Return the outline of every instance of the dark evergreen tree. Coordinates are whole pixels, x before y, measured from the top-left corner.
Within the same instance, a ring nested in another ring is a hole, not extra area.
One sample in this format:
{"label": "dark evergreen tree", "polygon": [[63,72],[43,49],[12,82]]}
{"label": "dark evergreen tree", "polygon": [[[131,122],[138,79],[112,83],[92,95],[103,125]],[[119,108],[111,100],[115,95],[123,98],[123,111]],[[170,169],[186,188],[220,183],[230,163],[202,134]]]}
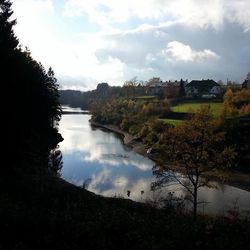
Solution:
{"label": "dark evergreen tree", "polygon": [[16,20],[14,20],[10,21],[9,19],[13,13],[11,10],[11,5],[10,1],[6,0],[0,0],[0,44],[1,56],[3,52],[4,53],[8,53],[16,49],[19,42],[13,31],[12,26],[16,24]]}
{"label": "dark evergreen tree", "polygon": [[13,27],[17,21],[11,19],[12,12],[10,0],[0,0],[0,77],[2,90],[4,94],[9,99],[2,104],[4,121],[3,124],[5,136],[4,145],[5,148],[4,153],[7,159],[11,159],[8,164],[5,164],[3,171],[8,174],[13,173],[34,172],[48,169],[48,159],[51,150],[56,147],[58,143],[62,138],[57,130],[57,124],[60,118],[61,110],[58,100],[59,94],[53,70],[50,68],[47,73],[42,64],[35,61],[32,57],[28,49],[22,49],[13,31]]}
{"label": "dark evergreen tree", "polygon": [[182,97],[186,95],[185,88],[184,87],[184,83],[182,79],[181,78],[179,89],[179,97]]}

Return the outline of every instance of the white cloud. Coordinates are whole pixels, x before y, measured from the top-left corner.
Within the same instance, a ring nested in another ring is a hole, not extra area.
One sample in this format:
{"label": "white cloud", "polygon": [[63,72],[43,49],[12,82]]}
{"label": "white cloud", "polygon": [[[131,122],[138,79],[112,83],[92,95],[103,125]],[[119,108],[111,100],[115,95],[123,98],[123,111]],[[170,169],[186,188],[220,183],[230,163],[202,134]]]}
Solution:
{"label": "white cloud", "polygon": [[158,18],[161,14],[163,10],[162,7],[163,2],[171,2],[168,0],[163,1],[159,0],[147,0],[149,1],[138,0],[134,1],[134,0],[121,1],[113,0],[108,0],[104,1],[100,0],[68,0],[65,5],[64,14],[69,16],[80,15],[84,13],[88,14],[91,20],[98,23],[101,19],[102,21],[106,18],[110,19],[110,20],[122,22],[125,21],[129,18],[134,15],[138,16],[140,18],[148,18],[146,17],[154,18]]}
{"label": "white cloud", "polygon": [[196,0],[146,0],[148,1],[140,0],[129,0],[125,1],[109,0],[104,1],[98,0],[68,0],[65,5],[64,11],[65,15],[72,16],[84,14],[88,16],[91,22],[95,22],[102,27],[110,27],[115,22],[125,22],[130,18],[135,16],[141,19],[150,19],[177,20],[181,21],[184,25],[195,26],[202,28],[206,28],[211,27],[215,29],[220,29],[226,19],[228,22],[235,22],[242,26],[245,29],[249,28],[250,22],[250,0],[208,0],[204,1]]}
{"label": "white cloud", "polygon": [[[33,46],[39,44],[40,45],[39,41],[45,42],[46,40],[53,39],[53,36],[50,29],[46,29],[49,24],[48,19],[53,16],[54,12],[54,8],[53,4],[51,0],[39,0],[35,1],[29,0],[24,0],[22,1],[16,1],[13,3],[14,13],[14,17],[17,18],[17,25],[14,27],[21,41],[21,43],[25,43],[25,45],[31,45],[31,39],[33,42]],[[50,25],[54,25],[51,22]]]}
{"label": "white cloud", "polygon": [[223,1],[221,0],[208,0],[204,1],[190,0],[176,0],[178,1],[173,1],[173,3],[170,8],[170,12],[179,19],[183,21],[184,24],[191,26],[197,26],[201,28],[205,28],[212,27],[216,29],[220,28],[223,22]]}
{"label": "white cloud", "polygon": [[229,1],[225,1],[225,6],[226,12],[225,10],[225,15],[228,21],[237,23],[243,27],[245,32],[249,32],[250,30],[250,1],[248,0],[227,0]]}
{"label": "white cloud", "polygon": [[76,90],[85,91],[91,88],[92,89],[94,89],[98,83],[96,79],[92,78],[88,78],[81,75],[70,76],[68,75],[59,75],[57,78],[59,84],[62,90],[63,89],[67,89]]}
{"label": "white cloud", "polygon": [[[65,29],[66,24],[57,18],[54,5],[52,0],[24,0],[22,1],[16,1],[13,5],[14,12],[18,22],[15,27],[15,31],[19,38],[21,44],[28,47],[36,60],[40,61],[47,67],[52,66],[61,82],[66,85],[85,90],[95,88],[97,82],[107,81],[107,79],[113,83],[118,82],[119,84],[123,76],[123,63],[118,59],[109,57],[106,63],[100,63],[95,55],[95,51],[105,46],[105,41],[103,39],[101,34],[85,33],[79,34],[75,33],[71,34],[71,37],[67,37],[68,30],[65,30],[63,35],[60,30]],[[81,83],[86,86],[80,87],[79,88],[79,79],[89,80]],[[72,77],[76,79],[74,84]]]}
{"label": "white cloud", "polygon": [[39,0],[35,1],[29,0],[25,0],[21,1],[15,1],[13,4],[14,13],[14,17],[17,18],[17,24],[15,27],[15,31],[18,37],[20,42],[23,46],[26,46],[30,49],[33,56],[37,60],[46,63],[47,67],[53,64],[54,61],[62,56],[61,54],[56,52],[63,46],[63,42],[58,41],[56,38],[58,35],[53,18],[55,11],[52,0]]}
{"label": "white cloud", "polygon": [[185,62],[190,62],[208,59],[218,59],[219,57],[216,53],[208,49],[204,49],[203,51],[197,51],[193,49],[189,46],[177,41],[172,41],[167,44],[167,48],[161,51],[162,55],[166,57],[166,59],[172,62],[184,61]]}

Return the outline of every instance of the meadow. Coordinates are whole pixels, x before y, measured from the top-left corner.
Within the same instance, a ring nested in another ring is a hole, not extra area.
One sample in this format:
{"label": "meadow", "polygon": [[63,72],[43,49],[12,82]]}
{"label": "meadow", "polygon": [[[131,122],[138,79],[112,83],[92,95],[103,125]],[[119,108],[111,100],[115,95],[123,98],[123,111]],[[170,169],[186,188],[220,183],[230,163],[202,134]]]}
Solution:
{"label": "meadow", "polygon": [[174,106],[170,109],[174,112],[182,112],[193,113],[197,111],[201,106],[202,105],[209,105],[211,109],[212,113],[215,117],[219,117],[223,106],[223,103],[213,102],[205,102],[200,103],[189,103],[179,104],[175,106]]}

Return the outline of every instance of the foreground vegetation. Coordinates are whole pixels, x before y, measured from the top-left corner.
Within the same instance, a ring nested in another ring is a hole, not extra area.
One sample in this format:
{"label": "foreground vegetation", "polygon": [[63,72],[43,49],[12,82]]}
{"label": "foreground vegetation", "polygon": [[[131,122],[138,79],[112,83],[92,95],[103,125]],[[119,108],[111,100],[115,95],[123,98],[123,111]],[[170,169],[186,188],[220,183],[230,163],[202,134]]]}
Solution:
{"label": "foreground vegetation", "polygon": [[199,217],[194,223],[192,215],[179,212],[170,208],[158,209],[148,205],[136,203],[129,200],[114,198],[103,198],[82,189],[61,181],[55,177],[47,176],[27,176],[11,184],[13,189],[8,189],[5,195],[1,189],[0,198],[1,204],[0,208],[1,232],[0,249],[20,249],[24,250],[33,249],[156,249],[212,249],[240,249],[247,250],[249,246],[250,223],[246,220],[239,220],[233,210],[230,218],[216,217]]}

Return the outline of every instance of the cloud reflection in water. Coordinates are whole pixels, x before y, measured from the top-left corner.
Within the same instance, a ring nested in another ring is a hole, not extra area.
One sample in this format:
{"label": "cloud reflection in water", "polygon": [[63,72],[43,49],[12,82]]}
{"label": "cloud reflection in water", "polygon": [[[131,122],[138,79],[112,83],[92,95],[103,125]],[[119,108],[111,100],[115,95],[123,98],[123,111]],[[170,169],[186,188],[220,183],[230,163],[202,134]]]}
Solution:
{"label": "cloud reflection in water", "polygon": [[[150,199],[155,195],[150,189],[150,185],[153,179],[152,170],[154,163],[150,160],[132,151],[122,144],[120,138],[113,133],[106,132],[99,129],[92,129],[88,122],[90,115],[63,115],[60,124],[60,132],[64,136],[64,141],[60,144],[60,148],[63,153],[63,160],[64,164],[61,172],[64,179],[81,187],[88,179],[88,189],[93,192],[106,196],[122,196],[128,199],[127,191],[130,190],[130,199],[140,201]],[[250,210],[250,193],[227,185],[222,185],[222,188],[214,189],[202,188],[199,193],[199,200],[209,202],[200,207],[200,211],[215,212],[224,212],[231,207],[236,200],[242,210]],[[162,195],[172,191],[178,196],[184,196],[182,188],[178,185],[171,185],[162,191]]]}

